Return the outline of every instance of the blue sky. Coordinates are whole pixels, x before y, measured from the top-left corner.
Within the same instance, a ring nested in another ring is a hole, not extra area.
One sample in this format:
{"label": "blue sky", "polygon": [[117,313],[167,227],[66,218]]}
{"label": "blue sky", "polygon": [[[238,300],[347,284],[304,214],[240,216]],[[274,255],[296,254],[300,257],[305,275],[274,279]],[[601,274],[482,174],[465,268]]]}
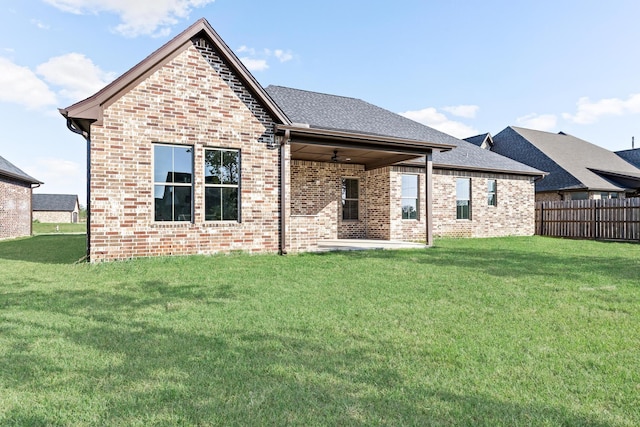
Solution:
{"label": "blue sky", "polygon": [[44,183],[36,192],[77,194],[85,204],[86,148],[83,138],[68,131],[58,110],[93,94],[202,16],[206,18],[264,86],[272,84],[360,98],[461,138],[487,132],[494,134],[511,125],[555,132],[563,131],[611,150],[631,149],[631,137],[636,135],[640,148],[640,23],[640,4],[637,0],[583,1],[566,0],[510,1],[409,0],[394,2],[327,0],[321,2],[231,0],[3,0],[0,5],[0,155]]}

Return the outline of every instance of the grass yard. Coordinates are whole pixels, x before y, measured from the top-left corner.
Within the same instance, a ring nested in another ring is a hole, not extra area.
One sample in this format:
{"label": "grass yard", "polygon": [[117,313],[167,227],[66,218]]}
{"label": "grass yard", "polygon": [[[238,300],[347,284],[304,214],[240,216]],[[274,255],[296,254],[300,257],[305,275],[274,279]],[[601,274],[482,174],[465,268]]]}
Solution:
{"label": "grass yard", "polygon": [[366,426],[434,425],[503,426],[640,426],[640,245],[540,238],[441,240],[430,250],[351,252],[276,257],[243,255],[144,259],[95,265],[73,264],[84,255],[84,235],[44,236],[0,242],[0,426],[181,425],[333,425]]}
{"label": "grass yard", "polygon": [[59,233],[86,233],[86,223],[42,223],[35,221],[32,225],[32,231],[34,235],[46,234]]}

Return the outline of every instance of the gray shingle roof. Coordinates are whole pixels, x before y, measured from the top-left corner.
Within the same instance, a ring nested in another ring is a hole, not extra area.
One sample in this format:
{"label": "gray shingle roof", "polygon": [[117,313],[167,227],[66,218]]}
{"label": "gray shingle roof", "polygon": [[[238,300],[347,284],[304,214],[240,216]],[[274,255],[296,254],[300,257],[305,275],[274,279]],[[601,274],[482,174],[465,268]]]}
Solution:
{"label": "gray shingle roof", "polygon": [[548,171],[550,174],[536,184],[536,191],[545,191],[583,189],[610,191],[622,191],[626,187],[593,171],[596,170],[613,172],[617,174],[632,176],[640,172],[640,170],[618,157],[615,153],[583,140],[564,133],[552,133],[510,126],[493,137],[494,145],[491,150],[536,168]]}
{"label": "gray shingle roof", "polygon": [[312,128],[344,131],[401,138],[434,143],[450,144],[457,147],[447,152],[434,152],[433,157],[434,166],[457,168],[515,172],[535,175],[540,174],[539,170],[476,146],[466,141],[461,140],[392,112],[355,98],[332,95],[278,86],[269,85],[265,90],[284,112],[293,123],[306,124]]}
{"label": "gray shingle roof", "polygon": [[35,211],[58,211],[71,212],[75,210],[77,201],[78,200],[77,195],[53,194],[33,194],[32,201],[32,209]]}
{"label": "gray shingle roof", "polygon": [[7,160],[0,156],[0,175],[2,175],[22,181],[27,183],[34,184],[42,184],[42,183],[29,175],[11,163]]}
{"label": "gray shingle roof", "polygon": [[464,138],[464,140],[477,146],[481,146],[482,144],[490,135],[489,133],[486,133],[482,134],[466,138]]}
{"label": "gray shingle roof", "polygon": [[630,163],[636,167],[640,168],[640,147],[635,149],[625,150],[615,152],[618,156],[622,158],[629,163]]}

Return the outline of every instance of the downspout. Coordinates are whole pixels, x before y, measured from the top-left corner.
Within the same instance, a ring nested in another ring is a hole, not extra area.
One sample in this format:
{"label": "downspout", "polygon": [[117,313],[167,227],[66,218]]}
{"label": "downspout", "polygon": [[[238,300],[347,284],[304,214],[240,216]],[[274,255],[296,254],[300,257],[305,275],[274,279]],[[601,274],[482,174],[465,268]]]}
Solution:
{"label": "downspout", "polygon": [[286,242],[286,184],[285,180],[286,176],[286,164],[285,159],[286,149],[286,145],[290,138],[290,130],[286,129],[284,135],[280,142],[280,169],[279,173],[280,177],[280,247],[279,253],[282,255],[287,255]]}
{"label": "downspout", "polygon": [[33,183],[35,184],[31,184],[30,201],[30,231],[29,235],[32,236],[33,234],[33,205],[32,207],[33,201],[33,189],[41,187],[41,183]]}
{"label": "downspout", "polygon": [[72,132],[82,136],[87,141],[86,158],[86,167],[87,171],[86,186],[86,208],[87,212],[86,227],[87,230],[86,235],[86,260],[90,262],[91,228],[91,221],[90,194],[91,190],[90,183],[91,159],[91,143],[90,134],[79,129],[73,122],[72,118],[67,118],[67,128]]}

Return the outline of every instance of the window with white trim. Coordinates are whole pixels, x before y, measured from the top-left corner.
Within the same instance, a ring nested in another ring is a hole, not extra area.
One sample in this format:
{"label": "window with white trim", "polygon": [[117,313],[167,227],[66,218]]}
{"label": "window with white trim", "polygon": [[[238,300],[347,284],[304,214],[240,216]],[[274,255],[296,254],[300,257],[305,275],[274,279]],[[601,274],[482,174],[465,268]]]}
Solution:
{"label": "window with white trim", "polygon": [[401,201],[402,219],[418,219],[419,196],[418,198],[419,190],[419,184],[418,175],[401,175]]}
{"label": "window with white trim", "polygon": [[471,219],[471,182],[470,178],[458,178],[456,181],[456,219]]}
{"label": "window with white trim", "polygon": [[493,179],[489,179],[488,181],[487,190],[487,194],[488,206],[497,206],[497,180]]}
{"label": "window with white trim", "polygon": [[240,221],[240,151],[236,150],[222,149],[205,149],[204,171],[205,185],[205,221]]}
{"label": "window with white trim", "polygon": [[154,148],[153,174],[154,180],[154,221],[192,221],[193,169],[193,147],[155,143]]}

